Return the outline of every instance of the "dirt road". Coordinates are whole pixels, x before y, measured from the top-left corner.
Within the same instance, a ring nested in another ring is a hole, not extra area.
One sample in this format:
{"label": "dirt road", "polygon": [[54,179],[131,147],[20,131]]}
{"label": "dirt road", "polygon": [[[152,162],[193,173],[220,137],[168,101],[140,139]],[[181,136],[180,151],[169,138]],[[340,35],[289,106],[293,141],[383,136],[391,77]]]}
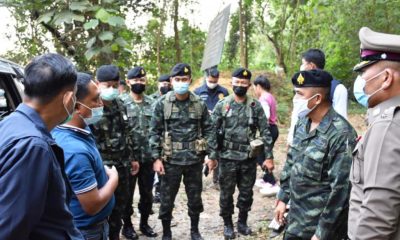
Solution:
{"label": "dirt road", "polygon": [[[223,239],[223,222],[219,214],[219,208],[218,201],[220,192],[209,186],[213,185],[211,173],[207,178],[204,178],[203,185],[204,190],[202,196],[205,210],[201,215],[200,226],[200,230],[204,239],[209,240],[216,240]],[[269,232],[267,227],[273,216],[273,207],[275,198],[262,197],[259,192],[259,188],[254,186],[254,201],[252,209],[249,215],[249,225],[252,227],[254,234],[249,237],[240,236],[235,239],[268,239]],[[176,207],[173,213],[174,217],[172,230],[173,234],[173,239],[185,240],[190,239],[190,220],[187,214],[187,199],[184,190],[184,186],[182,184],[175,203]],[[280,129],[280,134],[274,150],[276,165],[275,176],[278,177],[284,163],[286,156],[286,127]],[[155,204],[153,208],[155,213],[150,218],[150,225],[154,227],[159,236],[155,239],[161,239],[162,231],[161,221],[157,219],[159,204]],[[360,135],[365,129],[363,118],[361,115],[350,116],[350,121]],[[134,202],[135,210],[135,214],[133,218],[135,229],[138,230],[139,220],[137,213],[138,192],[135,192]],[[234,223],[237,217],[237,209],[235,209]],[[258,179],[262,174],[258,168]],[[147,238],[140,234],[140,239],[147,239]],[[237,190],[235,195],[237,196]]]}

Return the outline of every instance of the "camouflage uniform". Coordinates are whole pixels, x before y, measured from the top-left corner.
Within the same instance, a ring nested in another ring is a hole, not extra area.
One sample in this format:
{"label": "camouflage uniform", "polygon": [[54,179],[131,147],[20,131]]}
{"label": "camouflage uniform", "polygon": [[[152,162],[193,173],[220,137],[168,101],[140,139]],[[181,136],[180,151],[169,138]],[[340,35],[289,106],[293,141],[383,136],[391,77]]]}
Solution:
{"label": "camouflage uniform", "polygon": [[[156,102],[150,128],[150,143],[153,160],[162,159],[162,138],[165,131],[170,133],[172,140],[172,155],[164,162],[165,174],[162,179],[161,184],[161,204],[159,214],[160,220],[171,220],[174,203],[181,181],[182,175],[188,200],[188,211],[190,217],[197,217],[203,210],[203,206],[201,197],[202,187],[202,163],[205,157],[201,155],[197,155],[194,146],[195,140],[199,138],[199,129],[204,137],[211,140],[211,137],[214,133],[213,125],[209,117],[208,111],[204,103],[195,95],[191,92],[187,100],[181,101],[176,100],[175,93],[172,91],[162,97]],[[167,101],[172,103],[171,115],[169,119],[165,119],[164,108]],[[215,155],[215,144],[209,141],[209,150],[210,158]],[[199,104],[201,111],[196,112],[196,104]]]}
{"label": "camouflage uniform", "polygon": [[349,175],[352,159],[352,150],[355,145],[357,134],[351,125],[331,107],[316,129],[309,133],[310,121],[307,117],[299,119],[295,129],[293,143],[288,153],[286,162],[281,175],[281,188],[277,198],[287,204],[290,199],[291,205],[288,217],[287,233],[286,240],[293,236],[303,239],[310,239],[314,234],[322,240],[343,239],[346,235],[349,194],[350,188]]}
{"label": "camouflage uniform", "polygon": [[151,153],[148,141],[148,134],[151,118],[153,111],[153,100],[148,96],[144,95],[142,103],[136,103],[129,94],[122,97],[127,110],[129,125],[130,130],[131,128],[130,137],[132,138],[134,159],[140,161],[140,170],[138,174],[134,176],[130,176],[129,187],[129,199],[124,214],[123,219],[129,219],[133,213],[133,195],[137,179],[138,179],[139,191],[140,195],[139,210],[141,214],[146,216],[150,215],[152,208],[152,192],[154,176],[154,173],[152,164]]}
{"label": "camouflage uniform", "polygon": [[[255,182],[257,163],[255,157],[249,157],[249,153],[250,147],[249,142],[255,138],[256,131],[259,130],[264,146],[265,158],[273,159],[272,150],[272,140],[262,107],[258,101],[248,97],[245,103],[238,103],[234,101],[234,95],[230,95],[217,103],[213,112],[212,117],[214,124],[219,128],[223,126],[224,131],[223,144],[222,148],[218,153],[220,159],[219,166],[220,176],[219,174],[220,188],[220,216],[225,217],[229,217],[234,213],[233,196],[236,184],[239,190],[237,205],[241,213],[250,211],[253,201],[253,187]],[[252,118],[253,125],[249,126],[249,118]],[[252,112],[250,117],[248,111]]]}
{"label": "camouflage uniform", "polygon": [[152,99],[154,101],[158,100],[162,95],[161,95],[159,91],[157,91],[152,94],[148,95],[148,97]]}
{"label": "camouflage uniform", "polygon": [[120,99],[112,100],[111,106],[104,106],[104,113],[102,119],[97,123],[91,126],[92,132],[96,139],[97,146],[100,152],[105,165],[113,166],[117,167],[119,178],[118,186],[114,194],[116,201],[115,206],[109,219],[110,229],[110,236],[119,232],[122,226],[121,219],[129,196],[128,193],[130,170],[130,161],[134,159],[133,153],[131,148],[132,144],[129,138],[128,118],[123,103]]}

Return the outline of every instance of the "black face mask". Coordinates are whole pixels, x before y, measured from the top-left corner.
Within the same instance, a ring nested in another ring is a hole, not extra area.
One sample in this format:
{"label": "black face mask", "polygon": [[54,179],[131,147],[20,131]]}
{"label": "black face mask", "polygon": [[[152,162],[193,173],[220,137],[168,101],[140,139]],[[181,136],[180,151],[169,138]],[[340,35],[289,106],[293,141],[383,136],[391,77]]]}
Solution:
{"label": "black face mask", "polygon": [[233,90],[236,95],[240,97],[245,96],[247,92],[248,88],[249,87],[237,86],[233,86]]}
{"label": "black face mask", "polygon": [[144,92],[146,87],[144,84],[138,83],[134,83],[136,84],[131,85],[131,90],[133,93],[140,94]]}
{"label": "black face mask", "polygon": [[164,95],[170,91],[171,91],[171,87],[167,86],[162,86],[164,87],[160,87],[160,89],[159,89],[162,95]]}

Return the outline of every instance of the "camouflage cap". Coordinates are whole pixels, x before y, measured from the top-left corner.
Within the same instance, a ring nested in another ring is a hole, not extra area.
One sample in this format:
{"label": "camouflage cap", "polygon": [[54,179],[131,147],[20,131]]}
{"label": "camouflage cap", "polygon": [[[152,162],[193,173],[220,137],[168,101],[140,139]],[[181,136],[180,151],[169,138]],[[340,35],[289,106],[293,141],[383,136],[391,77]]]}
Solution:
{"label": "camouflage cap", "polygon": [[252,76],[252,75],[251,71],[245,68],[240,68],[236,69],[232,74],[232,78],[233,77],[241,79],[246,79],[250,80]]}
{"label": "camouflage cap", "polygon": [[127,79],[130,79],[141,78],[145,76],[146,76],[146,72],[143,67],[139,66],[137,66],[128,71],[127,75]]}
{"label": "camouflage cap", "polygon": [[114,65],[103,65],[99,67],[96,73],[96,78],[99,82],[118,81],[120,80],[119,71],[118,67]]}
{"label": "camouflage cap", "polygon": [[320,87],[327,88],[331,86],[331,82],[333,78],[329,73],[323,70],[317,69],[312,69],[314,70],[305,71],[301,71],[294,74],[292,78],[292,83],[295,87],[299,88],[308,87]]}
{"label": "camouflage cap", "polygon": [[381,33],[373,31],[367,27],[362,27],[359,32],[359,38],[361,43],[360,50],[360,54],[361,62],[356,65],[353,69],[355,71],[359,71],[364,68],[381,60],[392,61],[400,61],[400,35]]}
{"label": "camouflage cap", "polygon": [[178,63],[172,68],[171,72],[170,77],[181,76],[191,76],[191,68],[188,64],[184,63]]}

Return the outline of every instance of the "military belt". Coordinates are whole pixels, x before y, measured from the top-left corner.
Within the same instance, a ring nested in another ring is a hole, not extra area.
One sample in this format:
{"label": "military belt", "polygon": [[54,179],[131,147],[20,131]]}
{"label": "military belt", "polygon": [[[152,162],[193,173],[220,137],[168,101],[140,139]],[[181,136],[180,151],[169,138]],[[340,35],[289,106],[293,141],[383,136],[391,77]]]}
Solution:
{"label": "military belt", "polygon": [[172,148],[175,150],[193,149],[195,149],[195,141],[191,141],[193,142],[172,142]]}
{"label": "military belt", "polygon": [[223,146],[228,149],[231,150],[243,152],[246,152],[250,150],[250,146],[248,145],[237,143],[232,142],[224,140],[223,142]]}

